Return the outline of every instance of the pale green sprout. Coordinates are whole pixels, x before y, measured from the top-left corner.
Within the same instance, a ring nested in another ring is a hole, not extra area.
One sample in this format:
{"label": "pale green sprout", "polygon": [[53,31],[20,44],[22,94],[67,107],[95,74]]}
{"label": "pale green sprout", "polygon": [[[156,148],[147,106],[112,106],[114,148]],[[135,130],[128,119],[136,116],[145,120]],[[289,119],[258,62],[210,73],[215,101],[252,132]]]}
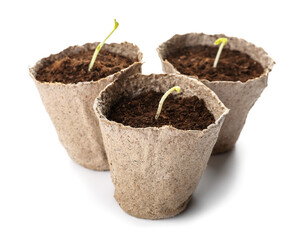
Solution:
{"label": "pale green sprout", "polygon": [[119,25],[119,24],[116,20],[115,18],[114,20],[115,24],[114,28],[111,32],[105,39],[104,41],[99,44],[96,48],[90,63],[88,70],[90,72],[93,66],[99,52],[102,47],[106,41],[112,34],[117,28]]}
{"label": "pale green sprout", "polygon": [[179,93],[181,89],[179,86],[175,86],[173,87],[166,92],[162,97],[159,103],[156,115],[155,116],[155,120],[157,120],[158,119],[162,109],[163,104],[165,100],[168,96],[169,95],[174,91],[176,90],[178,94]]}
{"label": "pale green sprout", "polygon": [[221,44],[218,50],[216,57],[214,61],[213,67],[216,68],[221,54],[222,50],[224,46],[227,42],[227,38],[218,38],[214,43],[214,45],[219,45],[221,42]]}

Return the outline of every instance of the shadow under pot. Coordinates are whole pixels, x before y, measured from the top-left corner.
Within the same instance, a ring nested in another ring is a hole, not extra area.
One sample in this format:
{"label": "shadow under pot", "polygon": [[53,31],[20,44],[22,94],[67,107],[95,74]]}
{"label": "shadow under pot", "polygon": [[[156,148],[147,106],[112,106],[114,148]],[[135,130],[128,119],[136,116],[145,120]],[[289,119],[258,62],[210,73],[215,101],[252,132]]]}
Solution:
{"label": "shadow under pot", "polygon": [[[201,33],[192,33],[183,35],[176,35],[158,47],[157,51],[162,62],[162,68],[165,73],[173,73],[193,76],[203,83],[215,92],[220,99],[230,111],[224,122],[217,141],[213,150],[214,154],[228,151],[232,149],[237,141],[246,120],[249,111],[261,94],[264,89],[267,85],[268,74],[272,69],[274,62],[263,49],[256,46],[242,39],[220,35],[208,35]],[[216,68],[213,65],[218,49],[213,43],[219,38],[227,38],[227,43],[224,47]]]}
{"label": "shadow under pot", "polygon": [[[115,188],[114,196],[122,209],[129,214],[138,218],[155,219],[167,218],[177,215],[185,209],[205,169],[220,129],[228,110],[220,101],[214,92],[196,80],[185,76],[172,74],[148,75],[137,74],[126,78],[120,77],[106,87],[95,101],[94,108],[98,116],[110,167],[111,175]],[[159,118],[155,118],[160,99],[164,93],[176,85],[181,88],[180,93],[173,93],[165,99]]]}
{"label": "shadow under pot", "polygon": [[66,150],[71,159],[84,167],[95,170],[109,170],[107,158],[104,147],[101,133],[99,129],[98,121],[92,108],[95,99],[103,88],[112,81],[119,75],[127,76],[141,72],[141,65],[142,55],[137,46],[125,42],[120,44],[113,43],[104,45],[97,58],[91,71],[88,71],[88,67],[95,49],[98,43],[89,43],[82,46],[76,46],[70,47],[59,53],[42,59],[36,63],[34,67],[30,68],[30,73],[40,94],[43,103],[56,129],[60,141]]}

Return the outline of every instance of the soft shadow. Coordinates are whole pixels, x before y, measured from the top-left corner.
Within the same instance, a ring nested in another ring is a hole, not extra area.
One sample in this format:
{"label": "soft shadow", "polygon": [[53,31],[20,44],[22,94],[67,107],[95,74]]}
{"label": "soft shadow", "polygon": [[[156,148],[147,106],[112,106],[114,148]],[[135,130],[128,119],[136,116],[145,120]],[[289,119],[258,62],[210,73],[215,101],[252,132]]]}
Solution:
{"label": "soft shadow", "polygon": [[76,173],[82,180],[82,182],[88,186],[88,193],[93,195],[96,200],[99,204],[104,204],[111,205],[113,202],[113,198],[114,188],[111,180],[110,173],[109,171],[97,171],[85,168],[76,163],[71,160],[71,165],[73,169]]}
{"label": "soft shadow", "polygon": [[[204,212],[210,210],[220,204],[226,197],[232,188],[235,178],[236,169],[237,167],[238,152],[235,147],[232,151],[222,154],[211,156],[207,168],[204,172],[202,177],[197,187],[187,208],[179,215],[169,219],[163,219],[171,221],[172,219],[179,220],[187,218],[193,218],[200,215]],[[115,201],[113,197],[114,190],[109,171],[103,172],[96,171],[87,169],[71,161],[71,165],[74,170],[88,187],[89,191],[94,197],[99,204],[106,205],[112,207]]]}
{"label": "soft shadow", "polygon": [[209,210],[221,203],[220,202],[225,200],[226,197],[229,193],[232,188],[235,178],[236,169],[237,165],[238,153],[235,147],[232,151],[223,154],[213,155],[210,159],[207,168],[204,173],[196,190],[193,195],[192,199],[189,204],[186,210],[179,216],[184,217],[204,212]]}

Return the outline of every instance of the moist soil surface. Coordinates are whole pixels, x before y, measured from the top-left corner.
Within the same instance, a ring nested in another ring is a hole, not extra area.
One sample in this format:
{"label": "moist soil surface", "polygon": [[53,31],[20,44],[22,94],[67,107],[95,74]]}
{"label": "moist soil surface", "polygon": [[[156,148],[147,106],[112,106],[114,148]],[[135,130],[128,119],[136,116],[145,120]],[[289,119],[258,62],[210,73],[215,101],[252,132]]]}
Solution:
{"label": "moist soil surface", "polygon": [[204,101],[195,96],[186,98],[180,98],[178,94],[175,98],[173,95],[169,95],[164,102],[161,113],[158,119],[155,121],[155,114],[156,114],[159,102],[164,93],[157,93],[159,92],[150,91],[150,92],[141,94],[132,99],[124,97],[119,100],[111,109],[110,114],[106,117],[110,120],[129,126],[136,128],[155,127],[161,127],[165,125],[170,125],[178,129],[187,130],[202,130],[207,128],[211,124],[215,122],[214,116],[209,111],[206,107]]}
{"label": "moist soil surface", "polygon": [[200,79],[206,79],[210,81],[237,81],[246,82],[246,81],[260,76],[264,72],[262,65],[258,62],[254,60],[248,55],[237,50],[223,49],[218,63],[216,68],[213,68],[213,64],[219,47],[207,46],[195,46],[191,47],[187,47],[179,49],[167,56],[166,59],[181,73],[187,75],[196,75]]}
{"label": "moist soil surface", "polygon": [[97,57],[93,67],[89,73],[88,68],[92,57],[95,50],[90,50],[83,53],[77,54],[72,54],[64,57],[55,61],[48,60],[48,58],[44,59],[45,63],[43,67],[38,70],[36,77],[37,80],[43,82],[60,82],[65,84],[72,83],[91,81],[96,81],[101,78],[108,76],[117,72],[129,66],[135,61],[124,56],[101,49]]}

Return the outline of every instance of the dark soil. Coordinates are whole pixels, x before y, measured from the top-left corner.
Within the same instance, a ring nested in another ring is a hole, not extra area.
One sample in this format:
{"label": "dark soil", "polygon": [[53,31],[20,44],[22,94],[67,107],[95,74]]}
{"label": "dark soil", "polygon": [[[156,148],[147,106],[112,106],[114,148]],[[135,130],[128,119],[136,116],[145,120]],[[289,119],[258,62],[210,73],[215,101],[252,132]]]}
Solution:
{"label": "dark soil", "polygon": [[200,79],[204,78],[210,81],[237,81],[246,82],[246,81],[260,76],[264,72],[262,65],[258,62],[254,60],[248,55],[239,51],[224,48],[222,52],[216,68],[213,68],[213,64],[219,47],[203,46],[195,46],[193,47],[187,47],[179,49],[175,52],[170,54],[166,59],[181,73],[187,75],[196,75]]}
{"label": "dark soil", "polygon": [[161,127],[165,125],[170,125],[178,129],[187,130],[202,130],[207,128],[211,124],[215,122],[214,116],[209,111],[206,107],[204,101],[195,96],[187,98],[181,98],[177,96],[169,95],[164,102],[160,117],[155,121],[155,115],[157,111],[158,105],[163,93],[159,93],[152,91],[147,93],[143,93],[132,99],[124,97],[116,104],[112,108],[108,117],[108,119],[126,125],[137,128],[154,127]]}
{"label": "dark soil", "polygon": [[48,60],[48,58],[45,59],[46,61],[45,65],[37,72],[36,79],[42,82],[59,82],[67,84],[68,83],[73,83],[91,81],[96,81],[99,79],[115,73],[129,66],[135,61],[115,53],[112,53],[102,49],[101,50],[98,55],[93,67],[89,73],[88,71],[88,67],[91,61],[92,55],[93,57],[94,50],[83,53],[66,56],[61,59],[54,61]]}

